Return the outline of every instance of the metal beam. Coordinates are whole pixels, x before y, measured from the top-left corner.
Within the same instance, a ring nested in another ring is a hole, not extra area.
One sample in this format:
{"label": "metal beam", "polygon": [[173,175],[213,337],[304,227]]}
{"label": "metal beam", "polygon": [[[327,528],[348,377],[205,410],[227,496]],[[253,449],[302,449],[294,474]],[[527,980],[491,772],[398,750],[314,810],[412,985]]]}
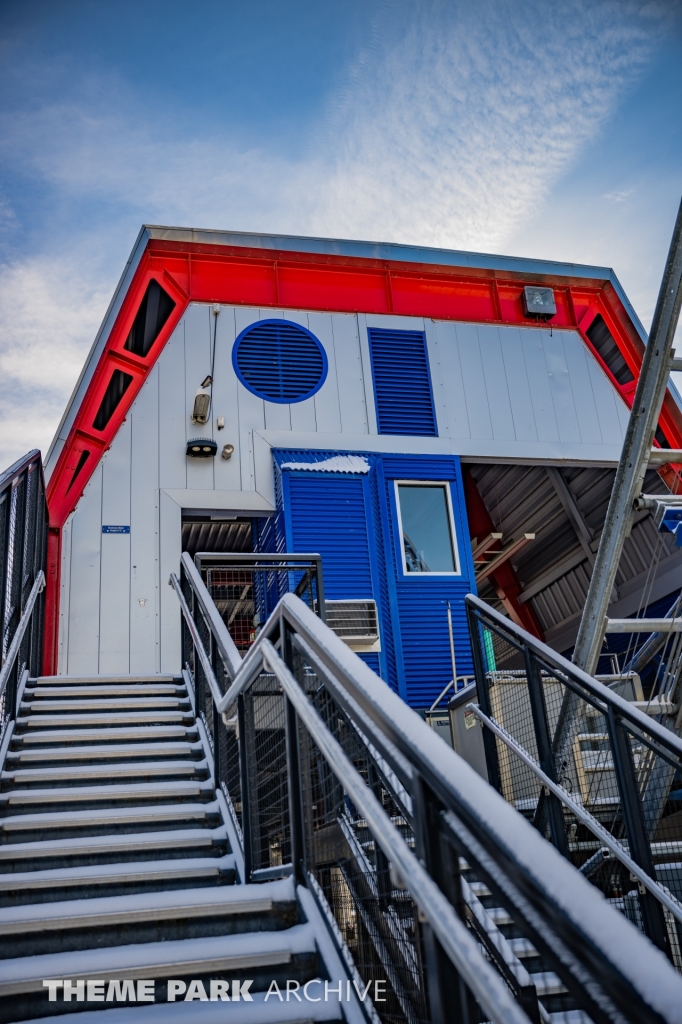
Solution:
{"label": "metal beam", "polygon": [[655,633],[667,634],[675,632],[682,632],[682,618],[628,618],[624,619],[608,619],[605,633]]}
{"label": "metal beam", "polygon": [[590,545],[595,533],[589,528],[577,503],[574,496],[568,487],[557,467],[547,466],[546,471],[557,495],[574,529],[591,567],[594,565],[595,555]]}
{"label": "metal beam", "polygon": [[[581,621],[573,657],[573,662],[590,674],[594,674],[602,645],[607,607],[616,576],[624,543],[631,524],[634,500],[641,492],[655,433],[669,378],[672,347],[682,301],[682,203],[678,213],[648,341],[644,356],[618,468]],[[573,718],[568,708],[562,708],[559,730],[563,733]],[[561,749],[568,734],[556,736]]]}
{"label": "metal beam", "polygon": [[495,555],[492,559],[481,571],[476,574],[476,580],[477,584],[481,582],[494,573],[502,564],[506,562],[516,553],[527,544],[536,538],[534,533],[526,533],[522,537],[511,543],[500,552]]}
{"label": "metal beam", "polygon": [[648,458],[648,465],[654,467],[658,467],[672,463],[677,464],[682,463],[682,449],[651,448]]}
{"label": "metal beam", "polygon": [[486,552],[498,541],[502,540],[503,534],[499,532],[492,532],[480,542],[476,546],[472,545],[472,551],[474,563],[481,560],[481,556]]}

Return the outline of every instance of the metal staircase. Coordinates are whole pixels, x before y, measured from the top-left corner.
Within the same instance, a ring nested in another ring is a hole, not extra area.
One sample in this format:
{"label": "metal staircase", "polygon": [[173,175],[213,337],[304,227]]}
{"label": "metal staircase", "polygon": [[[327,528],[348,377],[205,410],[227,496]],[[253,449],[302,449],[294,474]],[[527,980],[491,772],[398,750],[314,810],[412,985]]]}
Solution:
{"label": "metal staircase", "polygon": [[192,559],[185,553],[173,584],[182,618],[182,677],[39,677],[46,527],[37,452],[0,477],[0,536],[7,538],[2,554],[0,708],[0,1022],[73,1020],[73,1024],[149,1024],[171,1022],[414,1024],[682,1024],[682,979],[669,960],[508,802],[451,750],[298,596],[284,594],[242,659]]}
{"label": "metal staircase", "polygon": [[[183,1002],[192,981],[200,981],[208,998],[233,993],[231,1001],[219,1001],[221,1021],[291,1020],[291,1010],[262,1002],[271,979],[303,983],[329,973],[291,878],[251,885],[238,885],[223,796],[215,791],[206,736],[195,718],[191,692],[182,678],[50,678],[26,679],[0,782],[0,1022],[23,1021],[66,1012],[117,1010],[116,1020],[138,1019],[141,980],[169,1013],[169,977],[186,1013],[215,1013],[219,1007],[199,1001]],[[335,1019],[327,1004],[320,1015],[311,1001],[305,1019]]]}

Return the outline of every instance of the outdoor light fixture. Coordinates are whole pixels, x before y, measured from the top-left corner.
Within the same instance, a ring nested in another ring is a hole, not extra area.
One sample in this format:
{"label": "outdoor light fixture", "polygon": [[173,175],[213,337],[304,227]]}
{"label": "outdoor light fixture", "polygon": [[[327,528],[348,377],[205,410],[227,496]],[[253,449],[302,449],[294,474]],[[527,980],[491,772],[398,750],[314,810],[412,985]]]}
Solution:
{"label": "outdoor light fixture", "polygon": [[231,457],[234,452],[234,445],[228,443],[223,446],[221,455],[223,459],[227,460],[231,458]]}
{"label": "outdoor light fixture", "polygon": [[215,457],[217,450],[217,443],[212,438],[197,438],[187,441],[186,456],[193,458],[210,458]]}
{"label": "outdoor light fixture", "polygon": [[522,295],[522,301],[524,316],[531,318],[536,318],[546,320],[552,318],[556,313],[556,305],[553,291],[551,288],[532,286],[525,286]]}
{"label": "outdoor light fixture", "polygon": [[211,398],[210,394],[203,390],[203,386],[198,390],[195,396],[191,418],[193,423],[204,424],[207,422],[210,410]]}

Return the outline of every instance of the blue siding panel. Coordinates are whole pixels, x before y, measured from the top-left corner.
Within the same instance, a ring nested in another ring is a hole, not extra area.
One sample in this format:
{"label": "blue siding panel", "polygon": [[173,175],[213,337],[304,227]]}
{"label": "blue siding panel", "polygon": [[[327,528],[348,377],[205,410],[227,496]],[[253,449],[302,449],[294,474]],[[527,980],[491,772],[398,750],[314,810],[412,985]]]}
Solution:
{"label": "blue siding panel", "polygon": [[372,584],[365,498],[365,482],[363,477],[325,473],[304,473],[287,473],[284,478],[286,506],[290,517],[292,550],[318,552],[322,555],[325,595],[331,599],[353,598],[370,599],[374,597]]}
{"label": "blue siding panel", "polygon": [[[289,550],[316,551],[322,555],[326,594],[330,599],[373,598],[378,604],[382,653],[361,654],[362,659],[414,707],[428,707],[452,676],[447,621],[447,601],[451,602],[458,674],[472,674],[472,660],[464,602],[466,594],[476,589],[459,460],[448,456],[381,455],[364,453],[371,471],[367,474],[280,469],[282,462],[316,463],[343,452],[275,451],[278,519],[286,523],[286,545]],[[394,480],[448,480],[451,491],[461,575],[417,578],[403,575],[394,488]]]}
{"label": "blue siding panel", "polygon": [[370,328],[368,332],[373,378],[378,430],[380,434],[423,436],[437,436],[437,430],[425,334],[419,331],[378,329]]}
{"label": "blue siding panel", "polygon": [[[473,673],[473,666],[464,601],[466,594],[475,590],[474,577],[459,460],[452,457],[385,456],[382,460],[385,479],[384,493],[391,527],[390,549],[387,553],[387,562],[390,566],[399,614],[404,677],[405,700],[413,707],[428,707],[452,677],[447,620],[447,601],[451,603],[457,670],[458,675]],[[461,575],[424,578],[403,575],[394,487],[395,479],[450,481],[450,485],[460,563]]]}

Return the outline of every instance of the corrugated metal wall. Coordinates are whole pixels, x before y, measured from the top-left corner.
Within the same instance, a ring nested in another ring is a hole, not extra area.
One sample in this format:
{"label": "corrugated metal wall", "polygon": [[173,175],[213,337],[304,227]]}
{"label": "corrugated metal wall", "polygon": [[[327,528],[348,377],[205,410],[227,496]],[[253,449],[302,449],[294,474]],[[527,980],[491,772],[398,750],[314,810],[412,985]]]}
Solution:
{"label": "corrugated metal wall", "polygon": [[[458,675],[473,672],[463,597],[472,590],[473,575],[459,461],[453,457],[433,458],[365,454],[369,472],[362,474],[280,468],[288,462],[313,465],[338,453],[285,450],[274,453],[280,470],[280,495],[289,550],[319,552],[323,558],[326,597],[334,599],[373,598],[379,607],[382,653],[360,655],[414,707],[428,707],[452,676],[447,619],[447,602],[451,601]],[[395,480],[434,480],[450,482],[461,575],[422,577],[403,573],[394,490]]]}

